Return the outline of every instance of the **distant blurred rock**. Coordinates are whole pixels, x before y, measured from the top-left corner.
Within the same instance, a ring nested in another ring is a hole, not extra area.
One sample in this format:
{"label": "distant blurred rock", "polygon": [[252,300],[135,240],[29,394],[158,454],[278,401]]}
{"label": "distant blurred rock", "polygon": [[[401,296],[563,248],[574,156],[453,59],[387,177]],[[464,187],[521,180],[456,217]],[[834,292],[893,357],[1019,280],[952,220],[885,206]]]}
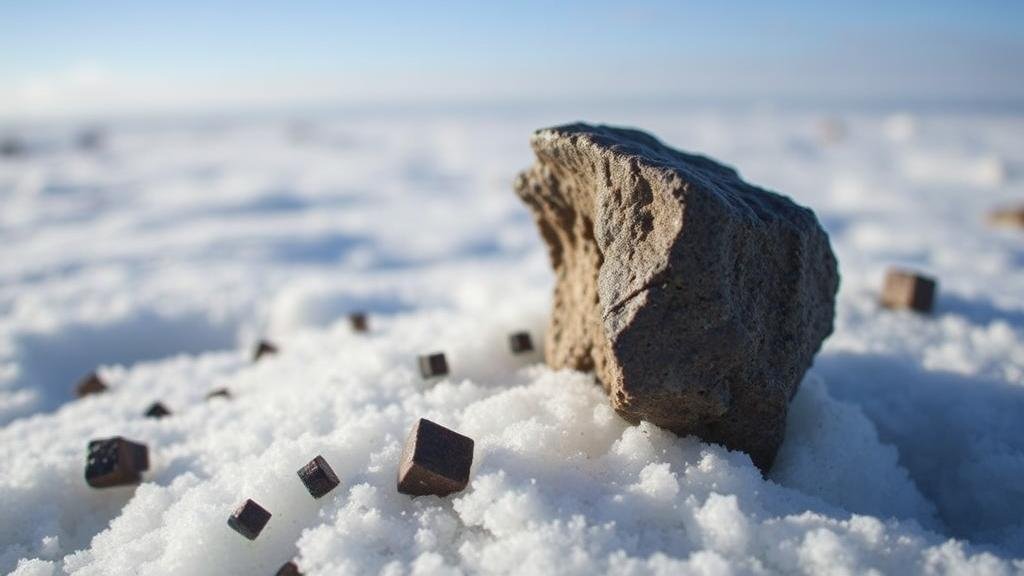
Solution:
{"label": "distant blurred rock", "polygon": [[615,409],[630,421],[646,420],[681,434],[692,434],[748,453],[762,470],[768,470],[783,439],[788,404],[822,342],[832,331],[839,272],[828,239],[813,213],[784,197],[744,183],[734,171],[707,158],[675,151],[641,131],[577,124],[536,131],[531,142],[538,161],[517,179],[516,192],[532,208],[556,273],[554,304],[545,357],[552,366],[596,371]]}
{"label": "distant blurred rock", "polygon": [[105,382],[96,372],[92,372],[81,379],[75,386],[75,393],[76,397],[81,398],[90,395],[106,392],[109,388]]}
{"label": "distant blurred rock", "polygon": [[0,137],[0,157],[6,157],[11,158],[21,156],[26,153],[26,148],[23,142],[19,139],[12,136]]}
{"label": "distant blurred rock", "polygon": [[827,145],[840,143],[846,139],[848,131],[845,123],[841,118],[835,117],[828,117],[819,121],[818,126],[818,132],[819,138],[822,143]]}
{"label": "distant blurred rock", "polygon": [[78,133],[75,139],[76,146],[80,149],[86,151],[94,151],[100,149],[103,145],[105,137],[102,129],[95,127],[84,129]]}
{"label": "distant blurred rock", "polygon": [[1024,229],[1024,205],[1012,207],[1009,206],[997,209],[990,212],[987,219],[990,226]]}
{"label": "distant blurred rock", "polygon": [[937,281],[932,277],[909,270],[894,268],[888,271],[886,275],[881,296],[881,303],[884,307],[892,309],[906,309],[927,314],[931,312],[934,306]]}

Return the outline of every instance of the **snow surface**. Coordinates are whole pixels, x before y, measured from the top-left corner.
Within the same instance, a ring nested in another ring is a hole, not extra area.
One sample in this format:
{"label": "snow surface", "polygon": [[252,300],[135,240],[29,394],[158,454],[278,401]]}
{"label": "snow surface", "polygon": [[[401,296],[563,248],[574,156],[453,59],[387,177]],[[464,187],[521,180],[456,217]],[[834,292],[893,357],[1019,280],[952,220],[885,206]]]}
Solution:
{"label": "snow surface", "polygon": [[[27,141],[29,154],[0,162],[0,572],[20,574],[269,574],[293,557],[306,574],[562,573],[567,574],[1024,573],[1024,239],[1024,234],[984,226],[988,209],[1024,197],[1024,115],[1011,112],[902,112],[716,108],[593,109],[369,110],[323,117],[109,123],[99,150],[78,150],[73,125],[16,126],[8,130]],[[794,401],[785,444],[767,480],[743,454],[618,419],[589,375],[545,369],[539,355],[511,356],[506,334],[525,328],[541,341],[553,280],[533,222],[510,188],[514,173],[531,163],[530,130],[580,118],[645,127],[670,144],[733,164],[749,181],[784,192],[817,212],[836,248],[843,277],[836,328]],[[446,499],[397,495],[394,476],[406,432],[424,416],[477,440],[470,488]],[[138,488],[89,489],[82,476],[88,439],[119,434],[150,445],[151,468]],[[877,289],[889,264],[912,266],[941,279],[936,313],[929,317],[878,309]],[[320,501],[308,497],[295,470],[322,453],[343,483]],[[227,516],[248,497],[274,513],[264,532],[252,543],[227,528]],[[453,375],[424,384],[415,370],[416,354],[445,350]],[[106,394],[71,402],[71,385],[96,366],[113,388]],[[277,342],[282,353],[252,364],[250,347],[261,336]],[[371,312],[369,335],[352,334],[344,317],[351,309]],[[175,412],[161,421],[141,417],[155,399]],[[227,386],[235,397],[204,401],[206,392]]]}

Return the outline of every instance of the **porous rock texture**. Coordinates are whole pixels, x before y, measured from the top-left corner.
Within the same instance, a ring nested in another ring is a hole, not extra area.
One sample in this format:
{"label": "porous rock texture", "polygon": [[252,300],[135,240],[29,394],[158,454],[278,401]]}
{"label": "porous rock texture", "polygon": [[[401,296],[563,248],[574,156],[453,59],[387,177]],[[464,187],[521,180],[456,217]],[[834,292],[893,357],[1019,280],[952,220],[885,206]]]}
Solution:
{"label": "porous rock texture", "polygon": [[681,435],[691,434],[748,453],[756,465],[767,472],[782,441],[788,404],[823,341],[832,331],[839,271],[827,237],[813,213],[787,198],[743,182],[735,170],[701,156],[679,152],[638,130],[575,124],[537,131],[530,140],[538,161],[516,179],[516,192],[532,209],[556,274],[553,310],[546,342],[546,361],[553,367],[595,371],[616,410],[629,421],[647,420]]}

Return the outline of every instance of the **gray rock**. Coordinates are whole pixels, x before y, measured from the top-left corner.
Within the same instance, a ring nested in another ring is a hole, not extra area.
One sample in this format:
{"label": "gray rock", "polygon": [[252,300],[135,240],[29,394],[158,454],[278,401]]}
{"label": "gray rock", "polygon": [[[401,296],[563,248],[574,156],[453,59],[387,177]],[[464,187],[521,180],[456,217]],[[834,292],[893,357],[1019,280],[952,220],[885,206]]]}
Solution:
{"label": "gray rock", "polygon": [[538,161],[516,179],[516,192],[532,209],[556,274],[553,312],[545,346],[549,365],[595,372],[618,412],[630,421],[646,420],[682,435],[690,434],[748,453],[759,468],[767,472],[783,439],[788,404],[824,339],[832,332],[838,270],[827,236],[811,211],[782,196],[745,183],[734,170],[704,157],[675,151],[644,132],[627,129],[575,124],[537,131],[530,140]]}

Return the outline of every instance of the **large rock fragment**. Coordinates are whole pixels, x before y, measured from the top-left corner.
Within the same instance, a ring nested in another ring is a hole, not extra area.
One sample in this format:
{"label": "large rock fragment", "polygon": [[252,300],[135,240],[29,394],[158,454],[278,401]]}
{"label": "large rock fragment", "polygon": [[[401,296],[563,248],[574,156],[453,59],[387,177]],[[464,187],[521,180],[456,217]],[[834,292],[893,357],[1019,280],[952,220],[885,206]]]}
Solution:
{"label": "large rock fragment", "polygon": [[782,441],[788,404],[822,342],[832,330],[838,271],[827,237],[813,213],[782,196],[745,183],[736,172],[705,157],[678,152],[637,130],[575,124],[537,131],[530,140],[538,161],[518,177],[515,190],[533,211],[556,274],[554,306],[546,343],[546,359],[551,366],[595,371],[617,411],[631,421],[646,420],[681,434],[691,434],[747,452],[762,470],[768,470]]}

